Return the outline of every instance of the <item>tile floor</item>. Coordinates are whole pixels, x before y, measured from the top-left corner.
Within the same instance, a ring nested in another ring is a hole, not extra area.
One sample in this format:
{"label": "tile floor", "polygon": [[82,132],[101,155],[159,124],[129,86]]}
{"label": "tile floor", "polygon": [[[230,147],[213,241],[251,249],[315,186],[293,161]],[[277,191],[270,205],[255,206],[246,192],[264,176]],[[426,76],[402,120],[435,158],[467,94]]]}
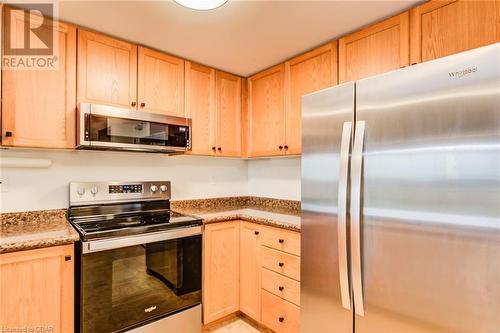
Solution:
{"label": "tile floor", "polygon": [[261,332],[243,320],[239,318],[229,323],[210,332],[211,333],[259,333]]}

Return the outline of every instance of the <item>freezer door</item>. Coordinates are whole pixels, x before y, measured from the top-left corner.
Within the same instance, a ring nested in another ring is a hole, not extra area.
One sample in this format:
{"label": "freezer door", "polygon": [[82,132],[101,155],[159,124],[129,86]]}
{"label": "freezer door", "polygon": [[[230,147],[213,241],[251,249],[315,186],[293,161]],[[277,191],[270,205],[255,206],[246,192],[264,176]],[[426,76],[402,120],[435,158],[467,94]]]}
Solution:
{"label": "freezer door", "polygon": [[[359,296],[362,302],[356,309],[355,324],[356,333],[381,332],[413,333],[452,332],[473,333],[500,332],[500,43],[356,82],[357,121],[364,122],[364,145],[360,148],[363,157],[360,206],[361,271],[362,283],[353,288],[355,301]],[[360,277],[353,271],[353,287]],[[358,153],[353,149],[353,164]]]}
{"label": "freezer door", "polygon": [[354,85],[352,82],[304,96],[302,100],[302,154],[301,167],[302,177],[301,256],[301,332],[328,332],[353,333],[353,317],[349,285],[347,232],[348,180],[349,153],[352,131],[354,103]]}

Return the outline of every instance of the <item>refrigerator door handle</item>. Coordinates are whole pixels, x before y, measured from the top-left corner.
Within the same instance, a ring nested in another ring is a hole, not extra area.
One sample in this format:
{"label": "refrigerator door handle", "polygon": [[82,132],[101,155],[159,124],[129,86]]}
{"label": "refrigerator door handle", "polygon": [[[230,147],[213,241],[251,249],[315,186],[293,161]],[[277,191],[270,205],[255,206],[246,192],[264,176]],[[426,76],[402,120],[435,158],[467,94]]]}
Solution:
{"label": "refrigerator door handle", "polygon": [[347,242],[347,193],[348,177],[349,157],[351,140],[352,126],[352,122],[344,122],[341,141],[340,158],[338,192],[338,220],[337,224],[338,246],[339,274],[341,301],[343,308],[350,310],[351,308],[351,304],[349,284],[348,265]]}
{"label": "refrigerator door handle", "polygon": [[353,293],[355,313],[360,316],[364,316],[363,288],[362,277],[361,239],[361,229],[360,225],[361,215],[361,182],[362,176],[363,150],[365,126],[365,121],[356,121],[355,130],[353,150],[351,162],[351,197],[350,218],[351,260],[351,269],[353,288]]}

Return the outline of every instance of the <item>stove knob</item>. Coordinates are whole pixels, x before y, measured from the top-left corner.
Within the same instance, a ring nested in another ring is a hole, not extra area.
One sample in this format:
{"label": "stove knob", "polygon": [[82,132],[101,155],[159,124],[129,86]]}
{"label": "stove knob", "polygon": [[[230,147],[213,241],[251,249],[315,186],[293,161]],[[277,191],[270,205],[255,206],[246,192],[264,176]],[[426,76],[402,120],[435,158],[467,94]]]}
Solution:
{"label": "stove knob", "polygon": [[154,193],[158,191],[158,186],[153,184],[153,186],[152,184],[150,188],[151,192],[152,192]]}
{"label": "stove knob", "polygon": [[92,195],[93,195],[95,196],[98,192],[99,189],[98,188],[96,185],[94,185],[91,187],[91,191]]}
{"label": "stove knob", "polygon": [[160,186],[160,191],[162,192],[166,192],[167,190],[167,185],[164,185],[164,184]]}
{"label": "stove knob", "polygon": [[85,194],[85,188],[81,186],[82,187],[78,187],[77,189],[77,193],[80,197],[81,196]]}

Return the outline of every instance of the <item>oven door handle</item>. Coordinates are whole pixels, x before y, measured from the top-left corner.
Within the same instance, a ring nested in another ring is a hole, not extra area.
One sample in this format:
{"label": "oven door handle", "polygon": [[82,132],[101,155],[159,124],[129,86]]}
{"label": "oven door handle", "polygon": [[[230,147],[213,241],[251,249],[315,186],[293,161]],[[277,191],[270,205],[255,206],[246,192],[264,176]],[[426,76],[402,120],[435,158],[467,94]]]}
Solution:
{"label": "oven door handle", "polygon": [[202,231],[202,226],[196,226],[194,227],[189,227],[159,232],[155,232],[133,236],[122,237],[110,239],[82,242],[82,252],[83,254],[115,249],[125,247],[162,241],[171,240],[197,235],[201,235]]}

